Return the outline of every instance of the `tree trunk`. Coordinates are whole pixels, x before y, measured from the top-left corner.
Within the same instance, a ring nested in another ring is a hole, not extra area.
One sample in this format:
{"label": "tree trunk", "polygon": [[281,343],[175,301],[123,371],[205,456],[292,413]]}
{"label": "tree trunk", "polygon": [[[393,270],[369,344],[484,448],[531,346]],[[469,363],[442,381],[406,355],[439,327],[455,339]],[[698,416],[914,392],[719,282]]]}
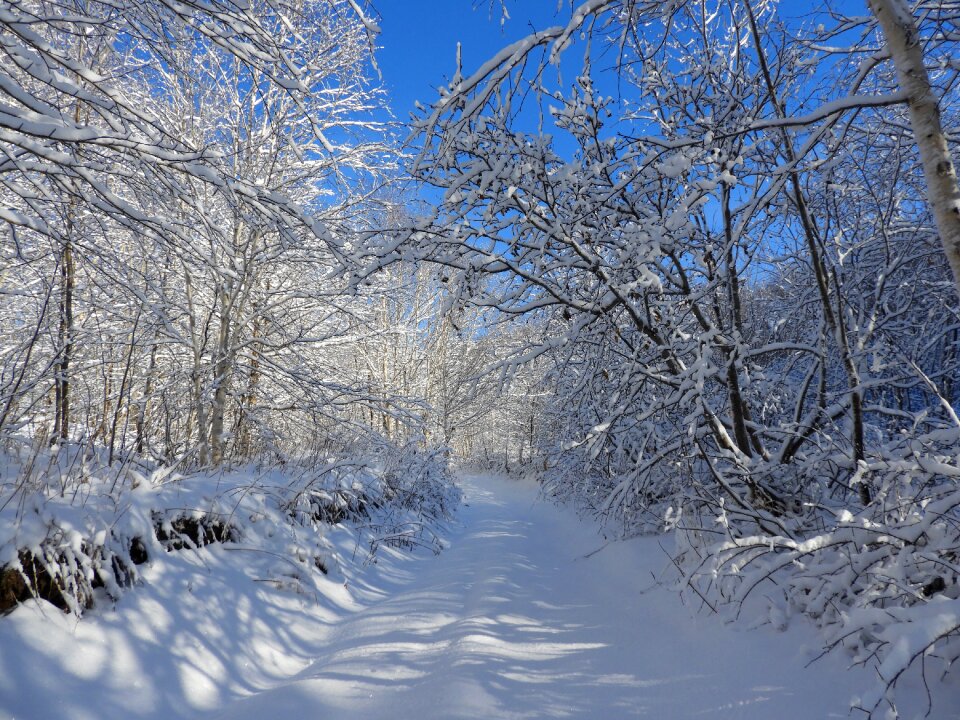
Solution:
{"label": "tree trunk", "polygon": [[73,298],[75,283],[75,266],[71,236],[72,228],[68,226],[60,261],[61,286],[60,309],[60,319],[58,331],[58,342],[60,349],[60,360],[56,367],[55,390],[56,401],[54,430],[51,442],[68,441],[70,425],[70,368],[73,352],[74,319],[73,314]]}
{"label": "tree trunk", "polygon": [[127,418],[125,429],[129,422],[129,407],[124,402],[129,380],[134,352],[136,347],[137,335],[141,314],[141,308],[138,308],[131,331],[130,338],[118,395],[113,414],[109,436],[108,465],[112,465],[114,459],[116,438],[121,412],[126,408]]}
{"label": "tree trunk", "polygon": [[188,320],[192,349],[193,361],[191,375],[194,412],[188,417],[186,433],[188,440],[192,435],[192,420],[195,414],[197,429],[197,442],[198,462],[201,466],[205,466],[209,463],[207,416],[203,395],[202,380],[202,356],[203,350],[196,322],[196,308],[193,298],[193,285],[190,273],[185,271],[184,276],[185,292],[188,308]]}
{"label": "tree trunk", "polygon": [[218,466],[223,460],[224,453],[223,444],[223,435],[230,376],[232,371],[232,361],[230,349],[231,340],[232,284],[229,280],[223,283],[220,290],[220,319],[217,349],[217,358],[214,369],[214,394],[210,416],[210,442],[211,462]]}
{"label": "tree trunk", "polygon": [[237,420],[237,442],[238,454],[245,459],[249,459],[253,453],[253,436],[252,427],[257,397],[257,393],[260,377],[260,357],[259,342],[262,338],[262,322],[259,310],[254,313],[254,319],[251,334],[251,353],[247,386],[240,403],[241,407]]}
{"label": "tree trunk", "polygon": [[901,87],[907,96],[911,123],[919,151],[927,188],[927,198],[934,217],[942,245],[953,274],[955,287],[960,295],[960,189],[954,164],[942,129],[939,109],[924,63],[922,46],[917,25],[905,0],[868,0],[869,7],[879,22],[886,40],[886,45],[895,66]]}
{"label": "tree trunk", "polygon": [[[825,323],[830,329],[836,344],[848,382],[851,411],[851,441],[854,465],[858,466],[865,460],[865,452],[861,385],[857,366],[849,344],[842,307],[842,295],[834,273],[830,271],[820,250],[821,242],[819,230],[808,206],[797,168],[797,157],[790,138],[782,127],[780,132],[786,157],[790,165],[789,175],[791,190],[791,198],[797,210],[819,294]],[[752,35],[766,88],[771,102],[779,118],[787,117],[785,106],[779,97],[765,57],[759,28],[751,6],[747,1],[746,6]],[[868,505],[872,498],[871,488],[864,478],[858,485],[858,493],[862,504]],[[831,302],[829,286],[832,278],[836,289],[837,308],[835,312]]]}

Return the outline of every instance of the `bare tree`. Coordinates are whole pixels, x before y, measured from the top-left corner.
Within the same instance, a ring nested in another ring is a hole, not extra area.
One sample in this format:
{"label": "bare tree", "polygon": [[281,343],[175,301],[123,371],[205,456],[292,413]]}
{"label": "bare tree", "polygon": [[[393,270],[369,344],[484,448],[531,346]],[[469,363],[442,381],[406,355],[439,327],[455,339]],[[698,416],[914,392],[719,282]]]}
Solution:
{"label": "bare tree", "polygon": [[[212,6],[18,3],[2,16],[5,112],[0,113],[0,215],[13,248],[0,271],[8,281],[21,267],[46,280],[9,293],[11,316],[39,311],[32,339],[4,367],[3,424],[50,423],[53,440],[107,441],[113,453],[133,430],[135,447],[169,459],[188,452],[202,463],[223,461],[231,438],[245,438],[232,447],[248,453],[259,424],[265,429],[285,409],[311,415],[349,382],[309,371],[326,339],[344,330],[336,316],[348,289],[341,272],[350,262],[349,245],[394,161],[387,126],[377,115],[384,99],[370,75],[373,26],[358,3],[346,0],[312,0],[304,2]],[[47,388],[53,386],[52,404],[47,414]]]}

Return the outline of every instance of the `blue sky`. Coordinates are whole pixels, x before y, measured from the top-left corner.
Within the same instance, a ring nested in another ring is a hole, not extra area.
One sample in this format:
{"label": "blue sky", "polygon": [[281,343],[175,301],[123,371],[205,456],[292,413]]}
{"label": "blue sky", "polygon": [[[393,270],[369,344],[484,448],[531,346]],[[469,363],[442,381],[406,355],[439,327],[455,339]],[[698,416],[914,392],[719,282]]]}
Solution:
{"label": "blue sky", "polygon": [[426,105],[438,97],[435,88],[445,83],[455,69],[456,46],[458,39],[462,45],[464,72],[470,72],[505,45],[528,34],[533,29],[539,29],[563,23],[564,14],[556,15],[557,0],[508,0],[506,4],[511,17],[501,28],[499,0],[494,0],[492,9],[488,0],[380,0],[375,5],[381,16],[378,59],[385,82],[391,95],[393,109],[398,119],[406,121],[417,99]]}
{"label": "blue sky", "polygon": [[[382,33],[379,37],[378,62],[391,97],[393,110],[398,120],[407,121],[417,99],[426,105],[437,98],[436,87],[444,83],[454,71],[457,40],[462,44],[464,72],[469,73],[507,44],[527,35],[533,30],[565,23],[570,16],[570,0],[504,0],[511,18],[501,25],[501,0],[374,0],[374,6],[379,14]],[[783,1],[777,14],[796,21],[822,5],[820,0]],[[867,11],[864,0],[831,0],[834,6],[852,15],[864,15]],[[568,84],[573,76],[564,78]]]}

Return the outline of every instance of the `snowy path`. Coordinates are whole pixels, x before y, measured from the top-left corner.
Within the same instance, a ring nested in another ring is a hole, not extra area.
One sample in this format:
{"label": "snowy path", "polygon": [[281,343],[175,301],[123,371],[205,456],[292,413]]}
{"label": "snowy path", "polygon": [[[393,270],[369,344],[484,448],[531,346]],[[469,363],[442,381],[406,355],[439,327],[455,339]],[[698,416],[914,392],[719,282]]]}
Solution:
{"label": "snowy path", "polygon": [[830,657],[806,668],[801,638],[813,636],[812,629],[738,631],[682,606],[675,595],[651,586],[651,571],[658,571],[666,559],[652,538],[611,545],[585,559],[602,542],[587,525],[577,523],[568,511],[535,502],[536,488],[530,484],[492,478],[466,478],[466,502],[449,549],[439,556],[389,564],[380,576],[382,598],[332,627],[325,652],[292,680],[224,708],[215,716],[235,720],[274,717],[313,718],[579,718],[743,718],[793,720],[848,717],[847,703],[865,677],[861,671],[842,671],[842,658]]}

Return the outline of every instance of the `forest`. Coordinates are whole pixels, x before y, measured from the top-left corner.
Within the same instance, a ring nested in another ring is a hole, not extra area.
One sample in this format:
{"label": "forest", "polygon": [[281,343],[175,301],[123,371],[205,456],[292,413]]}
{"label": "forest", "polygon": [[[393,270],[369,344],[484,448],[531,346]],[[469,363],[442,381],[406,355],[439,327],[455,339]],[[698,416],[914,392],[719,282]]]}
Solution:
{"label": "forest", "polygon": [[[169,554],[215,552],[237,563],[272,557],[273,584],[295,592],[352,563],[334,538],[346,526],[368,560],[399,550],[442,554],[463,502],[460,477],[469,472],[525,478],[613,544],[655,536],[669,559],[658,581],[702,615],[776,628],[799,622],[822,654],[868,670],[872,680],[851,703],[853,717],[900,718],[898,688],[923,697],[917,716],[954,717],[960,647],[960,187],[954,161],[960,141],[960,3],[955,0],[558,0],[547,0],[553,23],[525,29],[478,65],[453,56],[432,81],[438,92],[409,109],[392,106],[379,57],[387,0],[0,0],[0,612],[0,627],[51,603],[80,624],[152,583],[147,571]],[[525,0],[463,1],[465,22],[513,23]]]}

